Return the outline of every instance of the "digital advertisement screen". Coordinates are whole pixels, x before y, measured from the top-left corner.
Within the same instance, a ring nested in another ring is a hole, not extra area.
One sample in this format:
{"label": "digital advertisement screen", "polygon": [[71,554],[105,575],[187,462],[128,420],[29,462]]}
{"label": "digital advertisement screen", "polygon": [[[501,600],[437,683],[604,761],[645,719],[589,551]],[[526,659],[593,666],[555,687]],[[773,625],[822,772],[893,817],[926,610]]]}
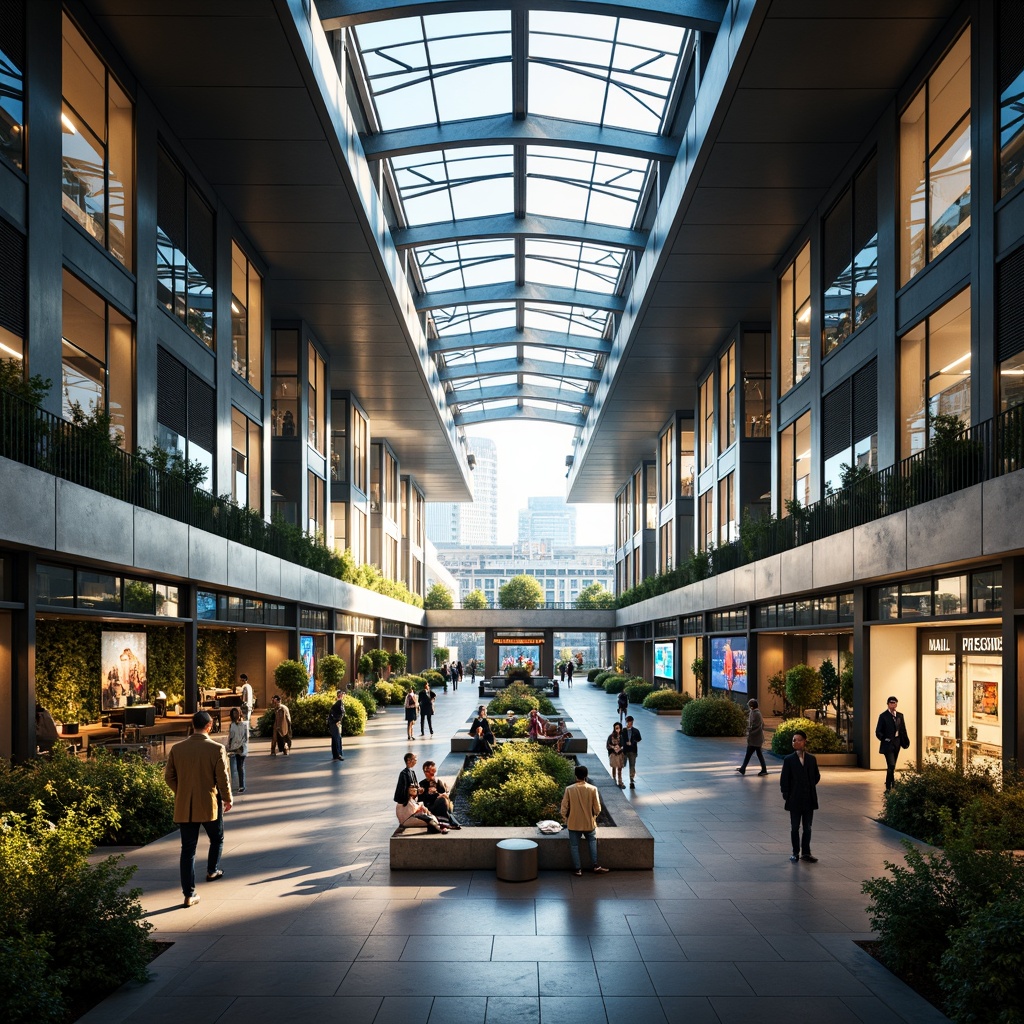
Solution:
{"label": "digital advertisement screen", "polygon": [[309,693],[314,692],[314,640],[312,636],[306,635],[300,635],[300,641],[299,645],[300,653],[300,659],[306,668],[309,681],[308,688]]}
{"label": "digital advertisement screen", "polygon": [[731,693],[747,693],[747,637],[722,637],[711,639],[711,679],[712,687]]}
{"label": "digital advertisement screen", "polygon": [[674,680],[674,642],[656,642],[654,646],[654,674],[656,678],[660,678]]}

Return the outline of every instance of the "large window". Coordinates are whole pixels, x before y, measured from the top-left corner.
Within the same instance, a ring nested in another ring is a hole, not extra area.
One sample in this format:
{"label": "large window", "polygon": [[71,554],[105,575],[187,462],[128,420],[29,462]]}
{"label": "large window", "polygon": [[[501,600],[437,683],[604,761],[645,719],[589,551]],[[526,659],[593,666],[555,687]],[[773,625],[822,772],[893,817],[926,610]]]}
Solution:
{"label": "large window", "polygon": [[970,292],[966,289],[904,336],[900,348],[900,413],[902,422],[901,457],[906,458],[924,449],[930,442],[940,417],[954,417],[966,428],[971,424],[971,365]]}
{"label": "large window", "polygon": [[1000,196],[1006,195],[1024,179],[1024,5],[1018,0],[1000,0],[998,19],[998,74],[1000,129]]}
{"label": "large window", "polygon": [[310,536],[322,535],[324,531],[326,518],[326,486],[324,480],[312,472],[307,472],[308,486],[307,497],[308,501],[307,530]]}
{"label": "large window", "polygon": [[714,489],[710,488],[700,495],[698,501],[698,516],[699,520],[698,531],[698,538],[703,550],[710,550],[714,547],[715,535],[714,504]]}
{"label": "large window", "polygon": [[780,381],[779,394],[784,394],[808,375],[810,367],[810,321],[811,317],[810,246],[809,241],[804,246],[794,261],[781,277],[779,309]]}
{"label": "large window", "polygon": [[197,188],[165,150],[161,146],[158,156],[157,183],[157,291],[160,304],[185,324],[194,335],[212,349],[215,343],[214,288],[215,242],[214,213],[201,196]]}
{"label": "large window", "polygon": [[321,454],[326,454],[326,407],[325,362],[312,343],[308,343],[308,444]]}
{"label": "large window", "polygon": [[735,474],[731,473],[718,482],[718,545],[728,544],[737,539],[737,519],[735,507]]}
{"label": "large window", "polygon": [[744,436],[750,438],[771,438],[770,360],[770,335],[766,332],[745,332],[743,340],[743,404]]}
{"label": "large window", "polygon": [[620,548],[626,544],[631,534],[629,527],[629,489],[627,485],[616,497],[616,547]]}
{"label": "large window", "polygon": [[24,6],[20,0],[15,0],[14,4],[4,4],[3,16],[0,16],[0,155],[18,168],[24,168],[25,104],[25,59]]}
{"label": "large window", "polygon": [[232,334],[232,369],[258,391],[262,391],[263,311],[262,280],[259,274],[238,245],[232,241],[232,291],[231,312]]}
{"label": "large window", "polygon": [[122,447],[129,451],[134,448],[133,389],[134,373],[131,323],[126,318],[75,277],[64,270],[62,302],[62,415],[71,421],[78,414],[106,413],[110,416],[111,433],[117,436]]}
{"label": "large window", "polygon": [[[102,61],[65,13],[63,17],[62,72],[62,207],[93,237],[129,269],[133,264],[134,144],[134,114],[132,102],[110,75]],[[7,77],[0,69],[0,81]]]}
{"label": "large window", "polygon": [[332,483],[344,483],[347,479],[346,467],[347,463],[347,453],[346,449],[347,441],[348,405],[345,398],[331,398],[331,432],[330,477]]}
{"label": "large window", "polygon": [[736,439],[736,346],[732,343],[719,360],[719,452],[725,451]]}
{"label": "large window", "polygon": [[365,494],[367,490],[368,468],[367,464],[368,450],[368,423],[366,419],[357,409],[353,408],[352,415],[353,448],[352,453],[352,485]]}
{"label": "large window", "polygon": [[262,507],[262,479],[261,475],[262,431],[258,423],[250,420],[238,409],[232,409],[232,498],[238,506],[248,506],[259,511]]}
{"label": "large window", "polygon": [[792,424],[780,432],[780,481],[778,514],[783,517],[789,514],[787,502],[793,501],[798,502],[803,506],[810,504],[811,496],[811,417],[809,412],[801,416]]}
{"label": "large window", "polygon": [[272,433],[273,437],[293,438],[297,437],[298,415],[298,331],[294,329],[275,329],[272,333],[271,358],[271,417]]}
{"label": "large window", "polygon": [[700,432],[700,471],[707,469],[714,461],[714,385],[712,373],[700,386],[699,400]]}
{"label": "large window", "polygon": [[851,468],[872,471],[877,470],[877,364],[873,361],[823,397],[822,408],[822,454],[826,492],[836,490],[845,484]]}
{"label": "large window", "polygon": [[3,255],[3,271],[0,275],[0,359],[22,359],[24,355],[24,341],[27,335],[27,239],[5,220],[0,217],[0,251]]}
{"label": "large window", "polygon": [[672,473],[672,462],[674,429],[670,426],[661,436],[659,440],[659,471],[660,505],[664,506],[673,500],[675,496]]}
{"label": "large window", "polygon": [[824,220],[823,237],[823,277],[822,330],[823,354],[827,354],[839,345],[877,311],[877,159],[872,157],[840,198]]}
{"label": "large window", "polygon": [[176,452],[191,463],[198,463],[206,473],[201,486],[210,491],[214,492],[214,456],[216,449],[215,401],[216,393],[212,387],[162,348],[157,349],[157,398],[158,444],[167,452]]}
{"label": "large window", "polygon": [[961,35],[904,111],[900,123],[900,210],[902,223],[901,256],[901,283],[905,284],[969,228],[971,209],[971,144],[970,31],[969,27]]}
{"label": "large window", "polygon": [[680,420],[679,429],[679,497],[692,498],[694,494],[696,465],[694,445],[693,419]]}

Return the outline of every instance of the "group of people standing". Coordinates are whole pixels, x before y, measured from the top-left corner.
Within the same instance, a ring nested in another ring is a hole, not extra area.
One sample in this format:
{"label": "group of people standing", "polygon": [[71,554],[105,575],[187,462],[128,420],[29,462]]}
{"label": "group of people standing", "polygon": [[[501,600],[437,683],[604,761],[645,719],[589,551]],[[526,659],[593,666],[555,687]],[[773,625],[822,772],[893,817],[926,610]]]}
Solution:
{"label": "group of people standing", "polygon": [[[462,680],[464,671],[462,661],[451,662],[443,662],[440,669],[440,672],[444,681],[444,686],[446,690],[450,681],[452,688],[457,691],[459,682]],[[475,661],[471,663],[473,667],[473,679],[475,682]]]}
{"label": "group of people standing", "polygon": [[574,671],[574,663],[571,659],[560,663],[559,667],[560,675],[560,682],[565,684],[571,689]]}
{"label": "group of people standing", "polygon": [[436,694],[427,681],[419,695],[413,690],[407,692],[404,703],[405,717],[407,732],[407,740],[411,741],[415,740],[414,731],[415,725],[418,715],[420,723],[420,737],[424,736],[427,729],[432,737],[433,733],[432,719]]}

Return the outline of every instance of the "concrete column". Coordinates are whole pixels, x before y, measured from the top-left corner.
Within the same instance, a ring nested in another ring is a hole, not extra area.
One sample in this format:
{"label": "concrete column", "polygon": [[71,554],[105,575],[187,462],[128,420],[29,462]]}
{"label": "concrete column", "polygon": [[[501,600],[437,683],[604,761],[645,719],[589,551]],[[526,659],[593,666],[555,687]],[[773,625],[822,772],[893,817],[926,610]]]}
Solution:
{"label": "concrete column", "polygon": [[194,714],[198,709],[198,657],[197,644],[198,630],[197,607],[197,591],[195,586],[189,585],[179,587],[179,609],[183,609],[186,620],[184,627],[184,641],[185,645],[184,660],[184,706],[186,714]]}
{"label": "concrete column", "polygon": [[34,757],[36,752],[35,693],[36,631],[36,591],[35,587],[36,557],[30,553],[22,553],[14,557],[14,572],[15,594],[23,603],[23,608],[12,613],[11,660],[11,756],[15,763]]}

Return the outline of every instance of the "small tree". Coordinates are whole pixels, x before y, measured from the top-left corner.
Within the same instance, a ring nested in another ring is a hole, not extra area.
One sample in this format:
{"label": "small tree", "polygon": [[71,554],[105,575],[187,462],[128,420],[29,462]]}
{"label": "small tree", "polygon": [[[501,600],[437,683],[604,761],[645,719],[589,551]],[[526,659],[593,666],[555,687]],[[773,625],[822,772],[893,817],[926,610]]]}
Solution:
{"label": "small tree", "polygon": [[373,674],[373,662],[368,653],[364,653],[359,659],[357,665],[358,674],[363,678],[364,682]]}
{"label": "small tree", "polygon": [[821,697],[822,685],[821,678],[817,672],[805,664],[799,664],[788,670],[786,674],[786,697],[792,707],[799,713],[809,707],[817,708],[821,706]]}
{"label": "small tree", "polygon": [[467,593],[462,602],[463,609],[478,610],[486,609],[488,605],[486,597],[481,589],[475,589]]}
{"label": "small tree", "polygon": [[391,653],[382,649],[374,649],[367,652],[364,657],[369,658],[371,682],[375,682],[382,678],[389,666]]}
{"label": "small tree", "polygon": [[347,668],[346,662],[339,655],[329,654],[318,659],[316,667],[320,691],[336,692],[343,685]]}
{"label": "small tree", "polygon": [[407,663],[407,656],[401,651],[394,651],[389,654],[388,662],[389,672],[399,674],[404,673]]}
{"label": "small tree", "polygon": [[282,662],[275,668],[274,673],[276,687],[281,694],[289,700],[294,700],[308,691],[309,681],[306,666],[302,661],[294,660],[287,660]]}
{"label": "small tree", "polygon": [[705,696],[706,663],[703,658],[698,656],[691,663],[690,670],[694,676],[696,681],[696,690],[698,698]]}
{"label": "small tree", "polygon": [[449,647],[435,647],[432,652],[435,666],[439,668],[443,663],[449,659],[450,651]]}
{"label": "small tree", "polygon": [[424,608],[428,610],[446,610],[454,608],[454,604],[451,590],[444,585],[438,582],[433,584],[427,593],[424,599]]}
{"label": "small tree", "polygon": [[767,681],[767,685],[768,691],[774,695],[782,704],[781,714],[784,719],[790,717],[790,709],[786,693],[786,677],[784,672],[780,671],[770,676]]}
{"label": "small tree", "polygon": [[839,731],[839,724],[838,707],[840,699],[839,688],[839,675],[831,659],[827,658],[821,664],[818,671],[822,686],[820,711],[826,717],[828,707],[832,706],[837,712],[836,726],[837,735]]}
{"label": "small tree", "polygon": [[615,609],[615,596],[599,582],[595,582],[582,590],[577,597],[575,603],[575,608],[579,610],[600,610]]}
{"label": "small tree", "polygon": [[520,609],[525,610],[536,609],[544,604],[544,593],[537,579],[527,574],[521,574],[514,577],[499,588],[498,597],[500,607],[504,609]]}

